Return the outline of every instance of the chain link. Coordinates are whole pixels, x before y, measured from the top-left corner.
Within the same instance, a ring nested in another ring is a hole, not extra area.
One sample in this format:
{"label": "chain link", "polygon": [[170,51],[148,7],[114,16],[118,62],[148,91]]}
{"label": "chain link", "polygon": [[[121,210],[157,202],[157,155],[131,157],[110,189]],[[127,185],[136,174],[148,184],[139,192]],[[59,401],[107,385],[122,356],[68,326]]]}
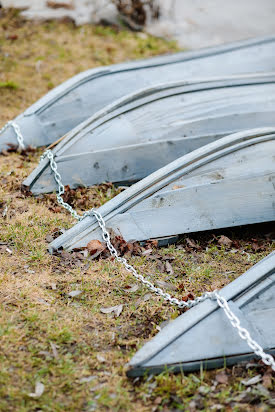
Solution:
{"label": "chain link", "polygon": [[21,150],[25,150],[24,139],[19,126],[14,122],[12,121],[8,121],[0,130],[0,136],[6,130],[10,127],[13,128],[14,131],[18,142],[19,149]]}
{"label": "chain link", "polygon": [[236,328],[241,339],[245,340],[250,348],[252,349],[257,356],[259,356],[266,365],[271,366],[272,370],[275,371],[275,359],[269,354],[265,353],[262,347],[255,341],[251,337],[249,331],[241,326],[238,318],[229,307],[228,303],[225,298],[220,295],[218,291],[210,292],[206,292],[201,296],[187,302],[179,300],[163,290],[144,278],[144,276],[138,273],[134,267],[128,263],[124,257],[120,257],[112,242],[104,220],[101,214],[96,210],[92,209],[81,216],[67,203],[63,201],[62,196],[64,194],[65,190],[60,174],[57,170],[57,166],[52,151],[48,149],[41,157],[41,159],[48,158],[50,162],[50,166],[54,174],[54,177],[58,187],[57,199],[58,203],[71,213],[71,215],[79,221],[83,220],[86,216],[93,216],[95,217],[102,232],[103,239],[106,243],[108,249],[117,262],[123,265],[126,270],[131,273],[134,277],[151,291],[161,297],[172,305],[178,306],[180,308],[190,308],[208,299],[216,300],[219,306],[221,307],[234,328]]}

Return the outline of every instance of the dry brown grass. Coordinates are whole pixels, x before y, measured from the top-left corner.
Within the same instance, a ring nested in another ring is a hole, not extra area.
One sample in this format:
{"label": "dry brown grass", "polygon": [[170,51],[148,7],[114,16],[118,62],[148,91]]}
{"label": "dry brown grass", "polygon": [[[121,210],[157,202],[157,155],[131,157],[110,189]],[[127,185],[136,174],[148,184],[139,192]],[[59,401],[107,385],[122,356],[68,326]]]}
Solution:
{"label": "dry brown grass", "polygon": [[140,34],[106,27],[85,25],[80,27],[74,27],[73,23],[59,23],[51,21],[42,25],[31,22],[26,22],[18,17],[18,13],[14,10],[8,11],[2,9],[1,13],[0,34],[0,91],[0,103],[1,107],[0,122],[3,123],[21,112],[52,88],[76,74],[82,71],[98,66],[117,63],[127,60],[131,60],[169,52],[177,50],[176,42],[168,42],[149,36],[140,36]]}
{"label": "dry brown grass", "polygon": [[[127,287],[136,282],[110,259],[91,261],[48,255],[46,237],[57,229],[70,227],[74,222],[65,212],[50,210],[54,200],[50,195],[39,199],[25,197],[20,190],[21,182],[37,164],[41,150],[35,153],[25,156],[16,153],[0,157],[0,211],[1,215],[0,276],[0,365],[0,411],[69,411],[108,410],[117,411],[190,410],[189,404],[193,399],[204,411],[219,403],[224,410],[268,410],[268,401],[259,395],[254,397],[254,404],[240,403],[234,400],[244,389],[240,382],[242,378],[257,374],[260,370],[240,368],[236,370],[226,369],[229,378],[228,384],[219,384],[216,390],[201,396],[198,391],[199,386],[212,387],[216,372],[175,376],[165,373],[150,380],[142,379],[134,382],[126,377],[124,365],[142,344],[157,333],[157,327],[161,322],[178,316],[179,312],[152,295],[150,301],[143,301],[146,290],[140,287],[135,293],[127,293]],[[0,83],[1,123],[13,117],[55,85],[81,70],[94,66],[174,50],[176,45],[149,37],[145,40],[128,32],[115,33],[112,29],[87,26],[75,29],[70,23],[47,23],[38,25],[20,20],[13,10],[0,19]],[[148,275],[155,273],[153,280],[162,279],[180,288],[174,293],[178,296],[191,292],[195,294],[221,287],[238,276],[272,250],[272,243],[266,235],[272,229],[267,225],[239,230],[216,232],[216,236],[226,234],[240,243],[235,254],[220,246],[210,233],[193,237],[202,247],[197,251],[187,251],[185,236],[179,244],[157,251],[163,256],[170,254],[175,258],[172,263],[175,274],[168,279],[157,263],[144,257],[137,257],[130,259],[139,270]],[[107,200],[106,189],[102,187],[88,189],[91,201],[85,208]],[[118,318],[101,313],[98,309],[124,303],[123,311]],[[45,393],[39,399],[32,399],[27,395],[33,391],[36,380],[45,384]],[[68,294],[73,290],[82,290],[78,298],[71,298]],[[14,87],[2,87],[8,81],[19,85]],[[252,237],[261,248],[255,253]],[[274,395],[275,388],[273,380],[269,389]],[[10,34],[17,35],[17,40],[9,40]],[[92,376],[91,382],[84,382],[83,378]],[[113,187],[111,196],[117,192]]]}

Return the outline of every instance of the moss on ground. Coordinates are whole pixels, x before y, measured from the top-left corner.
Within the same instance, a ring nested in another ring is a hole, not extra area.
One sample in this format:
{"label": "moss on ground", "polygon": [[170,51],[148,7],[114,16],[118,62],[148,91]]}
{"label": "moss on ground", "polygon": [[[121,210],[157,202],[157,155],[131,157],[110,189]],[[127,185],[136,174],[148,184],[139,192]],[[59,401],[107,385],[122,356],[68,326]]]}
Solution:
{"label": "moss on ground", "polygon": [[[245,365],[208,372],[172,375],[168,371],[158,376],[133,380],[126,378],[124,366],[139,347],[156,334],[161,322],[177,317],[180,313],[154,296],[146,300],[147,291],[141,287],[131,293],[126,290],[136,282],[113,261],[100,259],[91,261],[66,255],[50,256],[47,252],[47,239],[52,233],[71,226],[73,222],[66,212],[58,208],[52,195],[39,198],[27,197],[20,191],[21,182],[37,164],[41,149],[26,156],[15,153],[0,157],[0,208],[1,218],[0,269],[0,411],[86,411],[101,410],[124,411],[218,410],[231,411],[262,411],[271,410],[275,389],[274,380],[266,368],[257,363],[247,369]],[[23,21],[14,10],[1,11],[0,26],[0,120],[2,124],[19,113],[53,87],[80,71],[97,65],[115,63],[127,59],[139,58],[176,50],[176,44],[151,37],[99,26],[85,26],[76,28],[70,23],[50,22],[39,24]],[[270,224],[226,231],[185,236],[176,245],[156,251],[161,256],[170,255],[174,275],[166,274],[161,257],[156,260],[135,256],[130,260],[141,271],[156,280],[161,280],[173,285],[173,293],[179,297],[191,293],[195,295],[224,286],[269,253],[273,248]],[[74,191],[73,203],[80,211],[101,204],[117,193],[117,189],[108,184],[85,190],[85,205],[82,201],[83,189]],[[261,373],[264,377],[261,385],[269,391],[268,397],[262,391],[254,389],[248,397],[241,381]],[[122,314],[118,318],[100,312],[100,308],[124,304]],[[38,380],[45,385],[44,393],[37,399],[30,397]],[[220,235],[226,235],[235,242],[229,249],[219,244]],[[76,290],[83,292],[74,299],[68,294]]]}

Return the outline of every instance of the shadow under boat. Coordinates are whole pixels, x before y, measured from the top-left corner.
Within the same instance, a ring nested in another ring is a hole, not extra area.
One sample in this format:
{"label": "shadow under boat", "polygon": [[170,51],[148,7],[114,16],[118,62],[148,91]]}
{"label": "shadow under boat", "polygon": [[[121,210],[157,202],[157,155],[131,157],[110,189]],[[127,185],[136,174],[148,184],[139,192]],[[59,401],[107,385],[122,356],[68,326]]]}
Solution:
{"label": "shadow under boat", "polygon": [[[206,49],[163,56],[135,62],[125,63],[88,70],[75,76],[52,90],[16,118],[14,120],[20,127],[24,140],[25,146],[29,145],[34,147],[48,145],[61,137],[96,112],[117,99],[136,90],[158,83],[192,78],[200,76],[222,76],[234,74],[248,73],[267,72],[275,70],[275,35],[270,37],[258,38]],[[0,137],[0,151],[8,148],[8,144],[17,144],[13,128],[8,128]]]}
{"label": "shadow under boat", "polygon": [[[181,156],[226,135],[242,130],[275,125],[275,72],[255,75],[232,76],[227,78],[214,78],[187,82],[169,83],[143,89],[119,100],[93,115],[79,127],[73,130],[52,150],[64,185],[68,185],[72,188],[79,186],[90,186],[107,181],[125,185],[139,180]],[[35,194],[51,192],[58,188],[49,165],[49,161],[46,157],[23,183],[23,187]]]}
{"label": "shadow under boat", "polygon": [[[236,329],[233,328],[225,314],[216,301],[206,300],[184,313],[165,327],[150,341],[143,346],[134,356],[128,365],[127,376],[140,376],[146,373],[155,374],[167,370],[175,372],[217,368],[233,365],[242,361],[247,361],[256,357],[246,342],[240,338]],[[245,273],[225,287],[218,293],[228,301],[230,309],[240,320],[241,326],[247,329],[254,340],[268,353],[275,355],[275,332],[274,328],[275,310],[275,251]]]}
{"label": "shadow under boat", "polygon": [[[105,221],[108,229],[121,236],[127,241],[143,241],[149,239],[164,238],[163,242],[169,241],[169,237],[184,233],[208,230],[271,221],[275,220],[275,172],[274,163],[275,141],[275,126],[244,131],[227,136],[206,145],[185,155],[153,173],[124,191],[98,209]],[[70,249],[86,246],[91,239],[103,240],[96,219],[92,216],[88,216],[51,243],[50,247],[51,251],[61,248]]]}

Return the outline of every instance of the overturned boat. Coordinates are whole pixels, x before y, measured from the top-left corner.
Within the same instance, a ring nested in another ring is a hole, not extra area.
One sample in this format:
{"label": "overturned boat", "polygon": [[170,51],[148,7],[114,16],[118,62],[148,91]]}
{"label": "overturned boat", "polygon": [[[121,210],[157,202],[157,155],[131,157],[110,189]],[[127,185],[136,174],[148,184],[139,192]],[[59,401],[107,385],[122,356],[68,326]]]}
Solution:
{"label": "overturned boat", "polygon": [[[93,114],[115,100],[138,89],[161,82],[176,81],[202,76],[217,76],[246,73],[269,72],[275,70],[275,36],[254,39],[198,51],[181,53],[149,59],[141,61],[121,64],[92,69],[75,76],[51,91],[14,120],[18,126],[24,139],[24,145],[36,147],[50,144],[65,134]],[[0,151],[8,148],[8,144],[17,144],[15,129],[9,126],[2,134],[0,138]]]}
{"label": "overturned boat", "polygon": [[[219,306],[217,301],[208,299],[184,313],[165,327],[150,341],[144,345],[130,361],[127,372],[128,376],[139,376],[146,373],[153,374],[159,373],[164,370],[169,370],[174,372],[216,368],[233,365],[241,361],[247,361],[256,357],[245,340],[241,339],[236,329],[234,330],[224,312]],[[267,353],[275,355],[275,335],[274,330],[275,306],[275,252],[268,256],[221,290],[219,294],[227,300],[230,310],[239,318],[241,327],[247,329],[252,339],[258,343]]]}
{"label": "overturned boat", "polygon": [[[275,73],[268,74],[233,76],[227,78],[165,84],[143,89],[117,101],[95,114],[82,124],[81,128],[73,129],[53,150],[54,155],[63,184],[74,188],[78,186],[90,186],[108,181],[125,185],[139,180],[181,156],[226,135],[242,130],[275,125]],[[44,159],[23,183],[24,187],[35,194],[55,191],[57,187],[48,159]]]}
{"label": "overturned boat", "polygon": [[[274,160],[275,144],[275,127],[249,130],[226,136],[185,155],[153,173],[124,191],[98,209],[106,223],[106,227],[122,237],[127,241],[141,241],[162,238],[162,242],[168,242],[169,237],[184,233],[241,225],[271,221],[275,219],[275,211],[274,207],[275,197],[274,183],[275,179]],[[51,243],[51,250],[62,248],[70,249],[86,246],[91,239],[103,239],[95,217],[88,216]]]}

